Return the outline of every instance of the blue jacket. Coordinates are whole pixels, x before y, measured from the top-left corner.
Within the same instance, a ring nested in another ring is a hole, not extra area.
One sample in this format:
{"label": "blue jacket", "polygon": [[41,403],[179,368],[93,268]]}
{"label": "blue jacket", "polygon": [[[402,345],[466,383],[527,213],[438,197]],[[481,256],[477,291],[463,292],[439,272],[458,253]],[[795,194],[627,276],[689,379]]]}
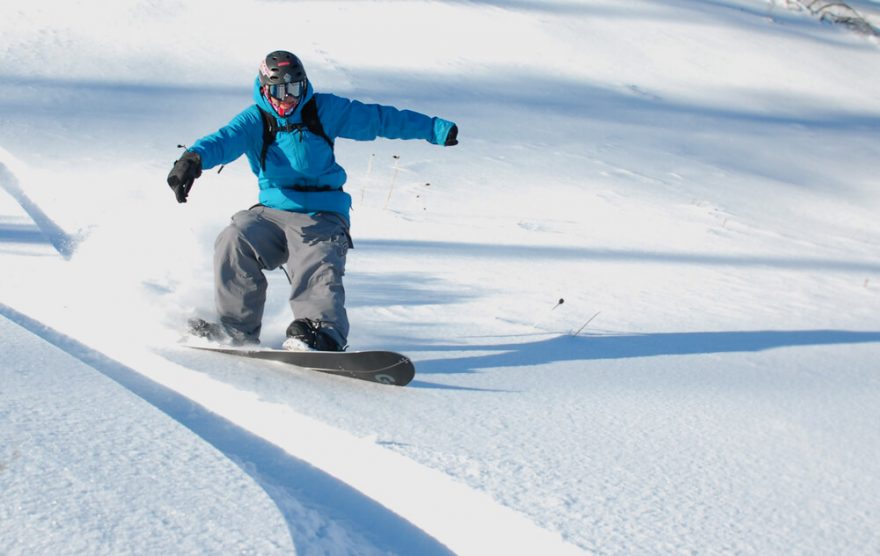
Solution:
{"label": "blue jacket", "polygon": [[[260,158],[263,141],[263,126],[258,106],[274,116],[273,108],[261,93],[259,79],[255,79],[253,94],[255,104],[245,109],[219,130],[196,141],[189,149],[200,155],[203,170],[234,161],[243,154],[247,156],[252,171],[257,176],[260,190],[259,202],[266,206],[287,211],[311,213],[325,211],[338,213],[348,220],[352,197],[341,189],[347,178],[345,171],[336,161],[333,150],[324,139],[308,130],[282,131],[281,126],[302,123],[301,109],[313,95],[316,99],[319,119],[329,139],[343,138],[366,141],[381,137],[395,139],[422,139],[442,146],[452,126],[452,122],[411,111],[374,104],[367,104],[330,94],[314,93],[310,82],[306,94],[292,115],[285,118],[276,117],[279,127],[275,142],[269,148],[266,156],[265,169],[261,169]],[[296,187],[329,187],[330,191],[296,191]]]}

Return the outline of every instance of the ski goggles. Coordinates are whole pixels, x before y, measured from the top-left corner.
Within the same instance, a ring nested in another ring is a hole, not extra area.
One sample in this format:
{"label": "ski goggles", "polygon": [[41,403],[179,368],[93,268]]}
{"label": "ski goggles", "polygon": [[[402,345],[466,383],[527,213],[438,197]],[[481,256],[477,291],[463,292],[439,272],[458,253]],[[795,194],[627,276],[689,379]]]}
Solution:
{"label": "ski goggles", "polygon": [[305,81],[294,82],[279,84],[272,84],[267,86],[268,94],[272,97],[278,100],[283,101],[286,97],[291,96],[298,99],[304,94],[306,87]]}

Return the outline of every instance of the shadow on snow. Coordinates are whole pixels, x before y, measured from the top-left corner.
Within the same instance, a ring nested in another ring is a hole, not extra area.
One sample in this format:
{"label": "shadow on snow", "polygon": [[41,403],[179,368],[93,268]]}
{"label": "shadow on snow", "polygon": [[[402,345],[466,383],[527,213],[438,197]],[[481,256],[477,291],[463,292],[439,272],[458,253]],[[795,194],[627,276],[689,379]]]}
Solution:
{"label": "shadow on snow", "polygon": [[16,200],[32,219],[36,227],[5,224],[0,224],[0,242],[25,243],[50,243],[63,258],[68,259],[73,255],[75,247],[75,240],[65,232],[30,199],[23,191],[16,177],[4,164],[0,161],[0,187]]}
{"label": "shadow on snow", "polygon": [[692,332],[597,336],[560,336],[533,342],[506,344],[456,345],[441,346],[427,345],[411,345],[406,348],[413,351],[456,352],[481,351],[482,355],[416,361],[420,373],[464,373],[488,368],[534,366],[558,362],[604,360],[665,356],[752,352],[788,347],[872,343],[880,343],[880,331],[818,330],[782,331]]}
{"label": "shadow on snow", "polygon": [[0,221],[0,243],[29,244],[50,244],[45,236],[36,225],[5,222]]}
{"label": "shadow on snow", "polygon": [[300,545],[316,533],[297,508],[299,504],[318,513],[324,518],[360,535],[383,551],[402,554],[451,554],[446,547],[404,519],[344,483],[208,410],[176,392],[150,380],[136,371],[0,303],[0,315],[6,318],[103,374],[146,401],[215,447],[260,485],[276,504],[285,520],[297,551],[309,552],[311,547]]}
{"label": "shadow on snow", "polygon": [[[880,263],[873,261],[854,261],[827,259],[752,255],[722,255],[710,253],[663,252],[559,246],[530,246],[526,245],[475,243],[461,243],[434,241],[362,239],[356,244],[360,252],[387,252],[410,255],[417,257],[466,257],[533,260],[540,259],[563,260],[579,260],[586,262],[648,263],[705,266],[762,267],[792,270],[811,270],[853,272],[859,273],[880,271]],[[385,289],[394,290],[393,277],[385,277]]]}

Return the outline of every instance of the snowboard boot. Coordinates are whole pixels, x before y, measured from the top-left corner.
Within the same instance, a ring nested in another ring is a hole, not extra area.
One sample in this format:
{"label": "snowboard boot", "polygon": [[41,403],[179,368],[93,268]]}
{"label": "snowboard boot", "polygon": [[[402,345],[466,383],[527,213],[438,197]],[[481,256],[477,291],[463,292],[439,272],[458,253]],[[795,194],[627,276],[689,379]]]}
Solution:
{"label": "snowboard boot", "polygon": [[286,333],[287,338],[282,345],[283,349],[290,351],[329,351],[338,352],[344,350],[344,346],[342,346],[329,334],[322,329],[320,323],[307,319],[295,319],[288,327]]}
{"label": "snowboard boot", "polygon": [[227,345],[236,347],[257,345],[259,342],[250,339],[244,338],[241,334],[231,330],[221,324],[209,322],[199,318],[193,318],[188,320],[188,334],[193,337],[205,340],[209,342]]}

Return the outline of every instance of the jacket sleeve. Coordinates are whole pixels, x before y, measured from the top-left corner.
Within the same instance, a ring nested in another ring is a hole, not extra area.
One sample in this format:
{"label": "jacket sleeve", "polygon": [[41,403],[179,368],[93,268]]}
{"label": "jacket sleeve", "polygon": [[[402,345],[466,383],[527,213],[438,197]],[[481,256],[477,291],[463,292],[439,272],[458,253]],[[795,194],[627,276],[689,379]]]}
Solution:
{"label": "jacket sleeve", "polygon": [[330,136],[364,141],[373,140],[379,137],[391,139],[422,139],[435,144],[444,144],[448,133],[454,123],[409,110],[401,110],[394,107],[375,104],[367,104],[329,94],[321,94],[318,100],[319,108],[319,118]]}
{"label": "jacket sleeve", "polygon": [[203,169],[209,169],[217,165],[230,163],[238,158],[243,154],[253,145],[257,144],[257,140],[262,140],[262,124],[257,107],[252,106],[237,115],[225,126],[213,133],[198,139],[188,150],[200,155]]}

